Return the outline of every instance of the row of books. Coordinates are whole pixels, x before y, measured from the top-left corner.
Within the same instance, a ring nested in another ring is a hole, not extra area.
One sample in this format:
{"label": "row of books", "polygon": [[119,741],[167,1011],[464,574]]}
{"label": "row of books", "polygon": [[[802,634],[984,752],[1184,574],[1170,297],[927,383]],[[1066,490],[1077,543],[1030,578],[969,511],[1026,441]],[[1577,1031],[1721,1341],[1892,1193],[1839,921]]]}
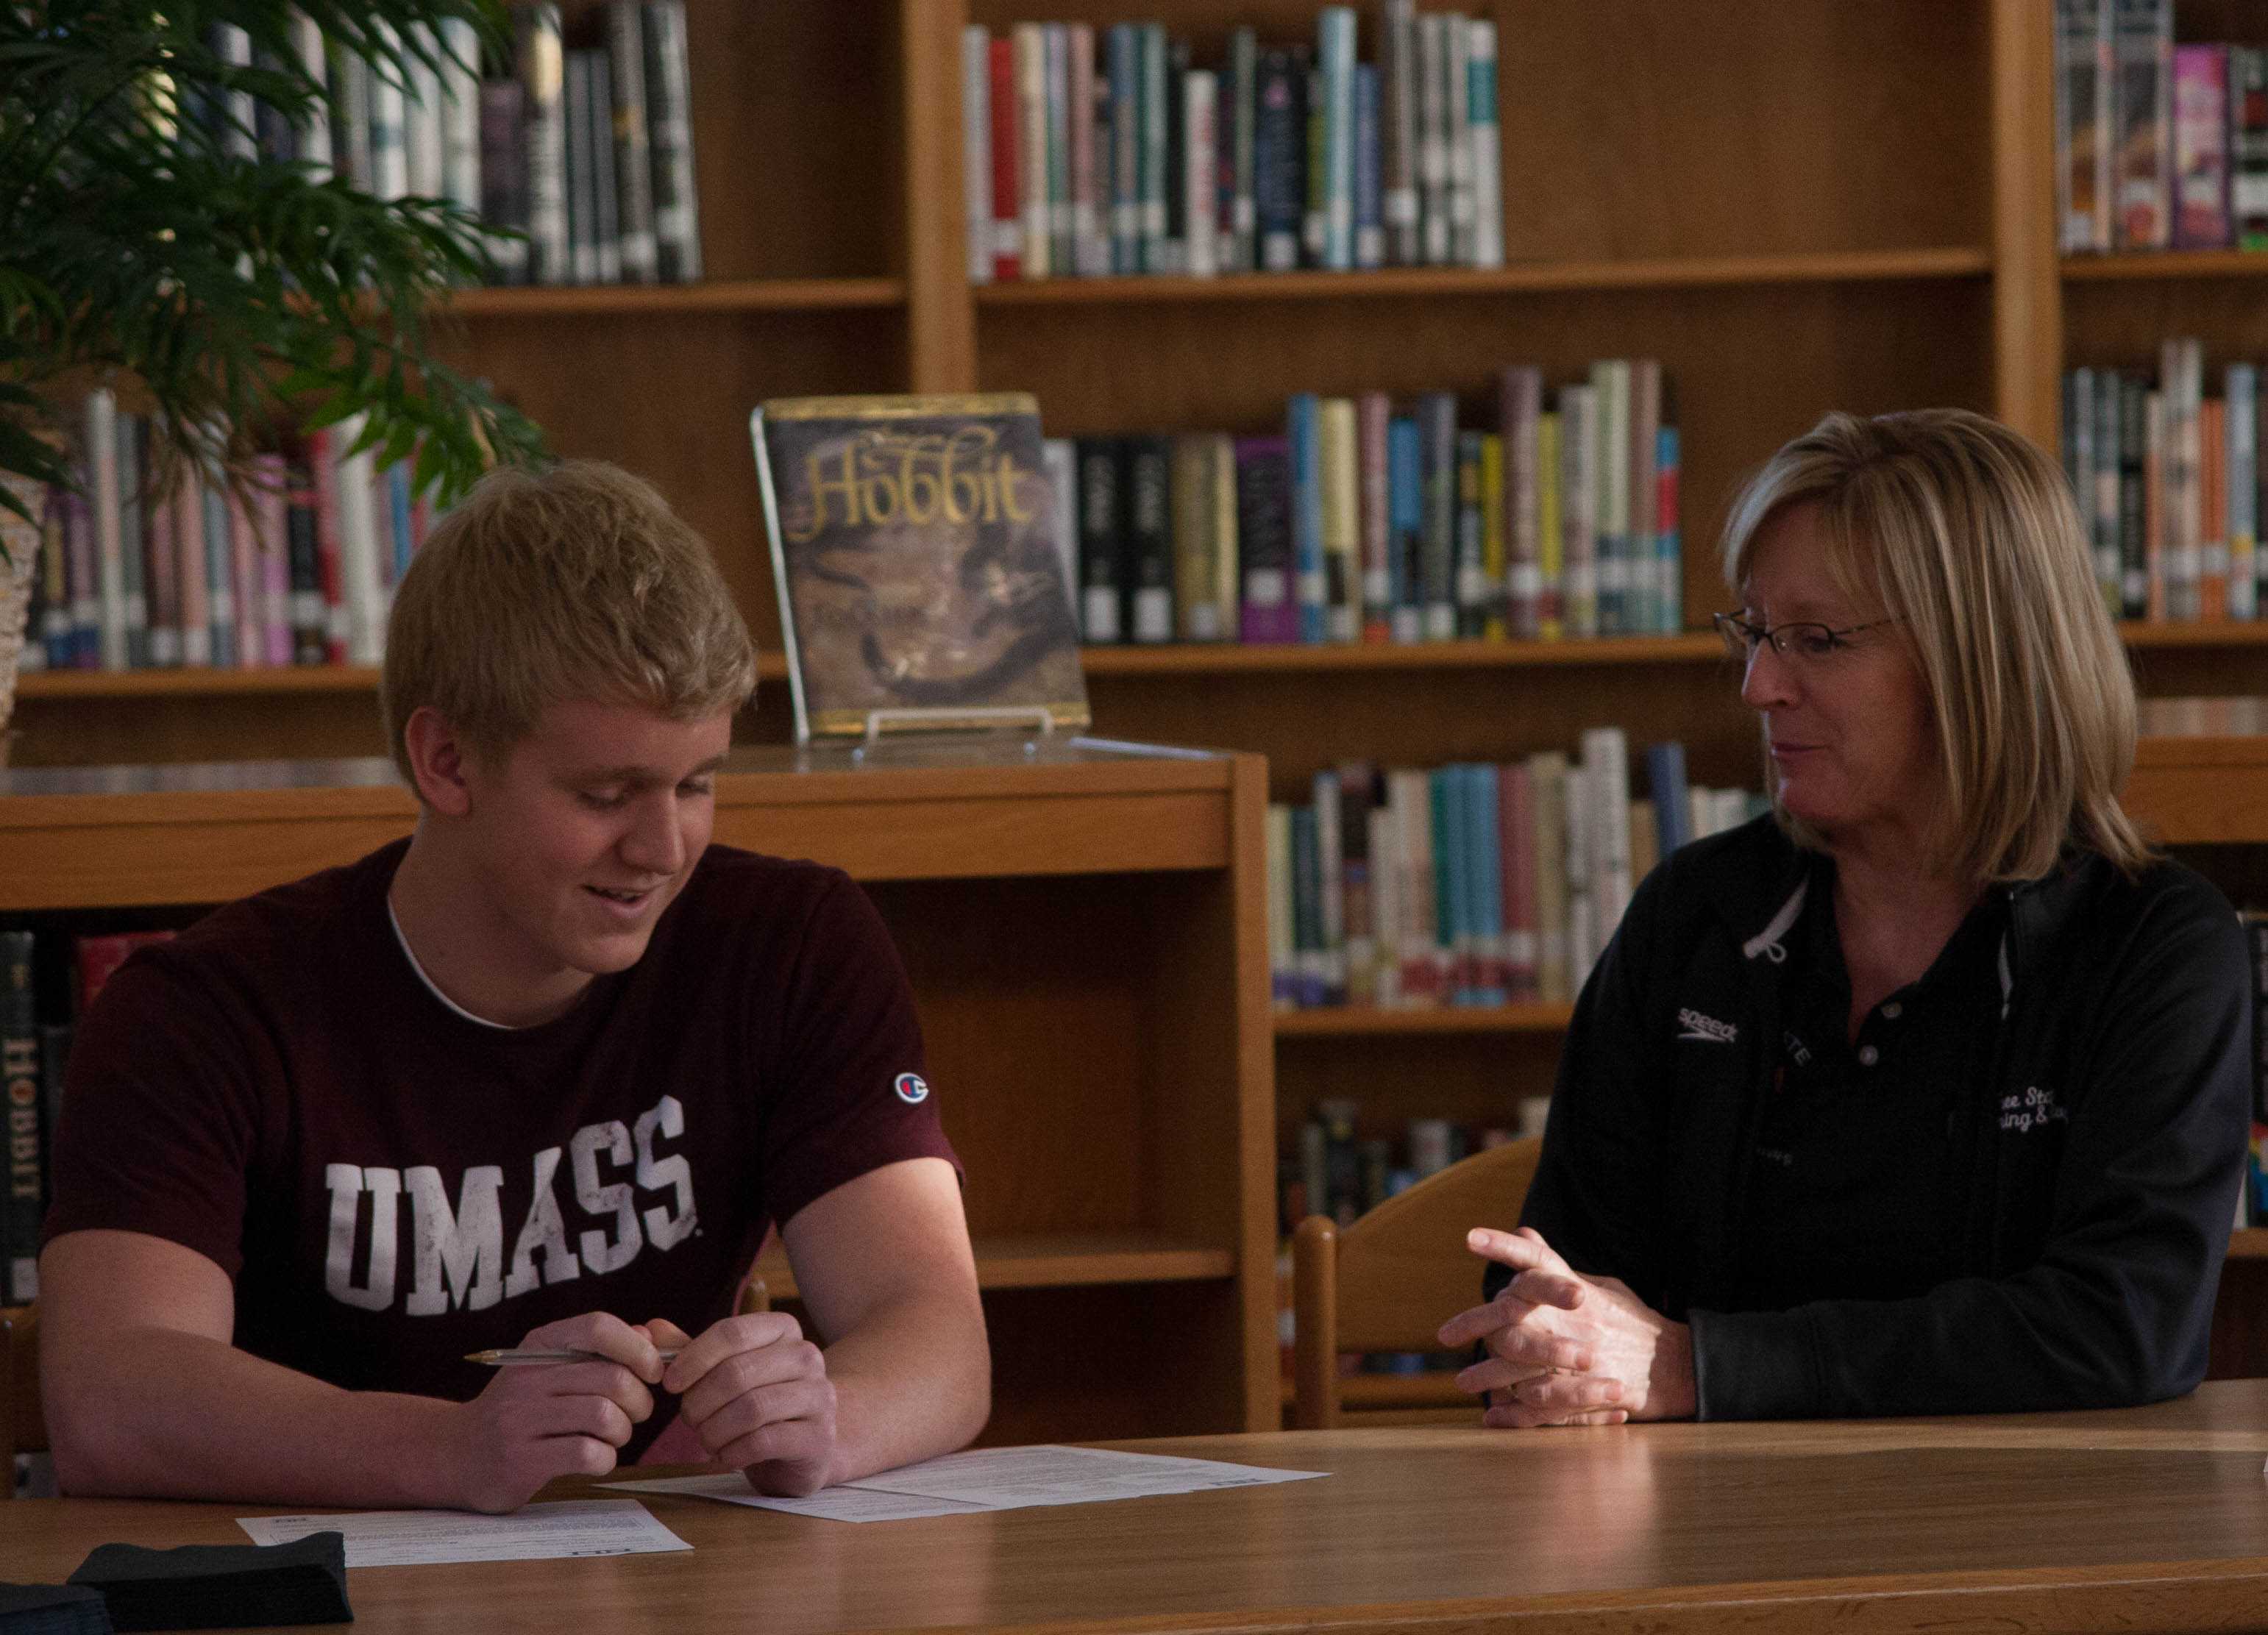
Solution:
{"label": "row of books", "polygon": [[1271,990],[1279,1010],[1342,1005],[1411,1008],[1572,1001],[1619,921],[1634,886],[1660,859],[1690,840],[1746,821],[1764,808],[1761,795],[1690,785],[1681,743],[1655,743],[1645,754],[1645,795],[1632,799],[1629,745],[1619,727],[1588,729],[1575,756],[1550,750],[1507,764],[1460,763],[1427,770],[1351,763],[1315,774],[1309,804],[1271,803],[1266,821]]}
{"label": "row of books", "polygon": [[1239,438],[1219,432],[1049,440],[1043,449],[1084,640],[1092,644],[1184,641],[1416,643],[1478,637],[1536,639],[1677,632],[1683,627],[1678,500],[1681,447],[1668,385],[1653,360],[1601,360],[1585,379],[1547,394],[1539,369],[1518,365],[1499,374],[1497,431],[1459,427],[1455,394],[1428,392],[1399,405],[1381,392],[1349,398],[1300,394],[1289,400],[1284,433]]}
{"label": "row of books", "polygon": [[2260,368],[2250,362],[2231,362],[2220,372],[2220,394],[2210,396],[2201,343],[2193,338],[2164,342],[2154,380],[2147,372],[2092,366],[2071,370],[2064,378],[2064,461],[2095,550],[2098,580],[2113,615],[2131,619],[2254,620],[2268,607],[2268,553],[2257,549],[2264,475],[2259,460]]}
{"label": "row of books", "polygon": [[0,1197],[0,1304],[27,1304],[38,1298],[37,1255],[40,1226],[52,1191],[48,1163],[74,1020],[133,948],[173,934],[161,930],[70,937],[52,951],[68,957],[68,968],[41,968],[41,937],[28,929],[0,929],[0,1087],[4,1087],[6,1124],[6,1191]]}
{"label": "row of books", "polygon": [[[512,60],[484,79],[473,26],[460,18],[419,28],[407,41],[408,71],[398,79],[329,41],[305,15],[294,17],[294,40],[304,66],[329,89],[329,119],[300,122],[244,93],[232,93],[231,105],[188,108],[187,116],[210,121],[239,157],[304,163],[381,199],[443,198],[520,236],[491,238],[488,244],[499,282],[550,284],[687,282],[702,276],[683,0],[612,0],[602,9],[603,42],[568,49],[557,4],[515,5]],[[250,67],[255,55],[244,29],[221,23],[212,42],[223,57]]]}
{"label": "row of books", "polygon": [[2174,0],[2056,0],[2056,164],[2060,246],[2067,253],[2149,250],[2268,249],[2268,47],[2213,43],[2175,43]]}
{"label": "row of books", "polygon": [[360,416],[290,438],[285,451],[255,456],[249,482],[239,488],[163,446],[145,417],[120,411],[109,389],[90,393],[81,423],[79,487],[48,494],[22,666],[27,671],[379,663],[392,587],[431,524],[427,499],[412,495],[411,459],[380,466],[372,452],[348,453],[362,431]]}
{"label": "row of books", "polygon": [[1295,1148],[1278,1153],[1279,1229],[1285,1236],[1308,1214],[1325,1214],[1344,1226],[1407,1188],[1477,1151],[1542,1134],[1550,1102],[1548,1094],[1524,1097],[1514,1106],[1513,1124],[1472,1127],[1442,1117],[1411,1117],[1402,1122],[1396,1137],[1361,1132],[1359,1103],[1347,1097],[1322,1099],[1298,1130]]}
{"label": "row of books", "polygon": [[1191,45],[1155,23],[1023,23],[997,36],[980,26],[964,31],[961,72],[968,272],[972,282],[1072,276],[1373,269],[1388,266],[1501,266],[1505,258],[1495,23],[1451,13],[1417,13],[1414,0],[1383,0],[1374,31],[1375,62],[1360,62],[1355,8],[1322,7],[1313,43],[1263,47],[1252,26],[1233,28],[1219,66],[1194,66]]}

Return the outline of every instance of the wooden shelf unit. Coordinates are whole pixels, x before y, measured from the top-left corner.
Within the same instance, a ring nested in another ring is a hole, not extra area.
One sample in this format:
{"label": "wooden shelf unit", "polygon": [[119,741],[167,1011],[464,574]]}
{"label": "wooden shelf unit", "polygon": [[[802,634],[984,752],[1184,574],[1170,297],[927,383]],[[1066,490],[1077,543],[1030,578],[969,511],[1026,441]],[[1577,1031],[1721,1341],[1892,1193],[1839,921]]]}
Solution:
{"label": "wooden shelf unit", "polygon": [[[1057,748],[1004,763],[964,746],[851,765],[847,755],[740,750],[718,781],[718,842],[837,864],[859,879],[881,909],[914,980],[945,1123],[969,1172],[967,1198],[1003,1386],[990,1436],[1003,1442],[1273,1427],[1276,1422],[1272,1108],[1262,855],[1264,768],[1257,758]],[[0,917],[66,930],[77,911],[210,904],[357,858],[410,828],[415,806],[386,762],[31,770],[0,775]]]}

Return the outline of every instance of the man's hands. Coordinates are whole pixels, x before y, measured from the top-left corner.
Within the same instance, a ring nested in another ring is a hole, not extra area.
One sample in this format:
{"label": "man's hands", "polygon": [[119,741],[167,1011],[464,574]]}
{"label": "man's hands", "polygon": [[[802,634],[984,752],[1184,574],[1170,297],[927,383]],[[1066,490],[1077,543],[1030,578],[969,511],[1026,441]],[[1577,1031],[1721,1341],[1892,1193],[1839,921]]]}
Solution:
{"label": "man's hands", "polygon": [[1468,1247],[1477,1254],[1515,1269],[1515,1277],[1491,1302],[1457,1314],[1439,1330],[1442,1345],[1455,1348],[1481,1340],[1491,1355],[1458,1375],[1461,1388],[1498,1394],[1483,1422],[1492,1426],[1522,1428],[1556,1425],[1597,1425],[1693,1417],[1697,1408],[1690,1329],[1653,1312],[1618,1279],[1579,1275],[1532,1227],[1508,1234],[1480,1227],[1468,1234]]}
{"label": "man's hands", "polygon": [[799,1496],[814,1492],[832,1481],[836,1447],[836,1391],[821,1348],[804,1337],[796,1319],[784,1313],[729,1316],[691,1340],[664,1321],[649,1324],[658,1344],[681,1348],[660,1381],[664,1388],[681,1394],[681,1411],[712,1458],[742,1468],[752,1485],[769,1495]]}
{"label": "man's hands", "polygon": [[[605,1314],[588,1314],[536,1328],[522,1342],[528,1348],[573,1348],[598,1352],[606,1360],[501,1367],[481,1395],[460,1406],[452,1425],[452,1490],[469,1509],[495,1513],[516,1510],[552,1477],[566,1475],[602,1475],[614,1470],[617,1451],[654,1410],[650,1385],[661,1380],[663,1365],[652,1331]],[[681,1343],[675,1329],[656,1323],[669,1337],[661,1344]]]}
{"label": "man's hands", "polygon": [[[467,1508],[496,1513],[516,1509],[556,1476],[609,1474],[615,1467],[617,1452],[653,1411],[655,1386],[681,1396],[680,1411],[712,1458],[741,1467],[759,1491],[790,1496],[807,1494],[828,1484],[836,1446],[835,1394],[821,1350],[805,1338],[792,1316],[773,1313],[722,1319],[695,1339],[665,1319],[633,1326],[607,1314],[590,1314],[532,1329],[522,1343],[526,1348],[571,1348],[600,1352],[605,1360],[503,1367],[479,1396],[458,1409],[451,1447],[452,1490]],[[680,1353],[666,1365],[659,1353],[666,1348]]]}

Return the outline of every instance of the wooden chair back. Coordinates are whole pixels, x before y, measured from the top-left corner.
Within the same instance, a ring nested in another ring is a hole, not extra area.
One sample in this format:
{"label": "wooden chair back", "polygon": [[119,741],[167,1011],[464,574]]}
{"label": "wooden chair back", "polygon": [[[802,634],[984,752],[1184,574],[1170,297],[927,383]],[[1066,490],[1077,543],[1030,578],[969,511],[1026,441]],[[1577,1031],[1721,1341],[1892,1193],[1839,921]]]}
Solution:
{"label": "wooden chair back", "polygon": [[[1327,1216],[1311,1215],[1293,1233],[1295,1427],[1324,1428],[1345,1423],[1338,1356],[1348,1351],[1428,1351],[1440,1350],[1435,1334],[1441,1322],[1479,1300],[1484,1265],[1465,1246],[1465,1233],[1476,1225],[1508,1229],[1515,1223],[1540,1155],[1541,1139],[1529,1138],[1476,1153],[1415,1184],[1343,1229]],[[1396,1406],[1474,1407],[1475,1398],[1456,1391],[1443,1374],[1433,1387],[1395,1392]]]}
{"label": "wooden chair back", "polygon": [[40,1400],[37,1352],[36,1307],[0,1307],[0,1499],[13,1498],[15,1456],[18,1453],[46,1451],[48,1446]]}

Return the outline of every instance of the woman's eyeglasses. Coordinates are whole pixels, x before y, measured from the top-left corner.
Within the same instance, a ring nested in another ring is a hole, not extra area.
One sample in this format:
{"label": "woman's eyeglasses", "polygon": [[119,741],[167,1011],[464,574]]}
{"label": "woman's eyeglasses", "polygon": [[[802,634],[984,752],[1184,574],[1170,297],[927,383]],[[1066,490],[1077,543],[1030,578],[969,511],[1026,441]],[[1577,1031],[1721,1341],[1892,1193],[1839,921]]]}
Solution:
{"label": "woman's eyeglasses", "polygon": [[1712,622],[1731,656],[1745,664],[1752,661],[1759,647],[1768,642],[1779,657],[1806,661],[1825,660],[1852,646],[1850,636],[1896,621],[1888,617],[1839,629],[1818,622],[1794,622],[1771,627],[1758,625],[1731,613],[1713,614]]}

